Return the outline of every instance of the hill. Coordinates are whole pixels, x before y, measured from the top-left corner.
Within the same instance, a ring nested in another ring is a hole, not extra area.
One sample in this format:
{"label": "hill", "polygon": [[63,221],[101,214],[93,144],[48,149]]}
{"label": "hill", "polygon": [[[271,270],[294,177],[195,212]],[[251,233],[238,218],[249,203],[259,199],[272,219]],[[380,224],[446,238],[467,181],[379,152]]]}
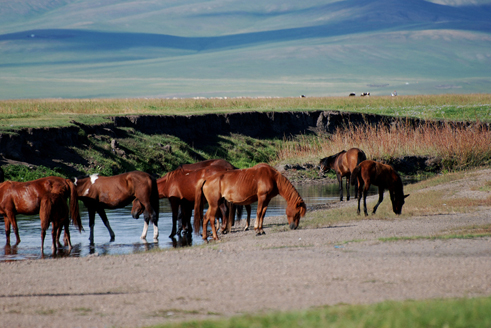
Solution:
{"label": "hill", "polygon": [[66,98],[120,97],[267,96],[297,96],[301,94],[316,96],[346,95],[350,92],[386,95],[395,89],[400,94],[418,94],[488,92],[491,85],[491,1],[442,0],[438,1],[369,0],[311,1],[304,3],[293,1],[249,1],[245,3],[225,0],[165,2],[44,0],[33,4],[28,1],[7,2],[0,9],[0,99],[61,97]]}

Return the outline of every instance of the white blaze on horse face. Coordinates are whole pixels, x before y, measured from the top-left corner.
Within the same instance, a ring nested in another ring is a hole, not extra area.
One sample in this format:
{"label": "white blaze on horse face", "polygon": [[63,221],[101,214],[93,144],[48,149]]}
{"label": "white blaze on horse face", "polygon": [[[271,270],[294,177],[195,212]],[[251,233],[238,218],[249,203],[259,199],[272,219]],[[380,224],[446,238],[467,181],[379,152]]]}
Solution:
{"label": "white blaze on horse face", "polygon": [[77,186],[78,178],[75,178],[74,181],[74,185]]}

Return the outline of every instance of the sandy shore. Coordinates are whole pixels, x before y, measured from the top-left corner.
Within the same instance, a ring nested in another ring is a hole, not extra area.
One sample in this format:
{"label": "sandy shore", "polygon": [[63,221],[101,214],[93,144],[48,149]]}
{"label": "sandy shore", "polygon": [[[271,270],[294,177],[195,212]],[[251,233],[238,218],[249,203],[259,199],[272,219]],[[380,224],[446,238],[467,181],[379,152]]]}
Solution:
{"label": "sandy shore", "polygon": [[[200,246],[120,256],[95,256],[0,263],[0,319],[3,327],[138,327],[178,320],[201,319],[278,310],[306,309],[313,306],[342,303],[369,303],[387,300],[421,299],[445,297],[469,297],[491,295],[491,238],[381,242],[377,238],[399,236],[428,236],[457,227],[491,224],[491,209],[480,207],[471,212],[390,220],[366,220],[342,223],[329,227],[278,232],[277,226],[286,224],[286,217],[273,218],[266,222],[266,235],[258,237],[251,231],[236,231],[223,237],[221,242]],[[476,197],[472,182],[466,182],[464,186],[453,183],[437,187],[454,188],[468,192],[466,197]],[[343,202],[340,206],[355,207],[355,202]],[[490,180],[490,169],[482,172]]]}

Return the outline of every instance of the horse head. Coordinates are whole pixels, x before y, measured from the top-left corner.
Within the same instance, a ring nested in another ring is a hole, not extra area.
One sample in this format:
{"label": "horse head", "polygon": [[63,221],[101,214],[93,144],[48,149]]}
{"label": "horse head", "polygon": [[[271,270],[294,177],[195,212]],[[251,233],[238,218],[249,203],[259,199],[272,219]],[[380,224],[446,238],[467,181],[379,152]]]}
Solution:
{"label": "horse head", "polygon": [[293,230],[298,228],[299,222],[301,217],[305,216],[306,210],[306,205],[302,200],[291,206],[289,205],[288,205],[286,210],[287,220],[288,218],[288,223],[291,229]]}
{"label": "horse head", "polygon": [[405,195],[397,193],[390,193],[391,200],[394,213],[397,215],[400,215],[402,211],[402,208],[405,202],[405,197],[406,199],[409,195],[410,194]]}
{"label": "horse head", "polygon": [[133,202],[133,204],[131,212],[132,216],[134,219],[138,219],[141,214],[145,211],[145,207],[143,205],[138,199],[134,199]]}

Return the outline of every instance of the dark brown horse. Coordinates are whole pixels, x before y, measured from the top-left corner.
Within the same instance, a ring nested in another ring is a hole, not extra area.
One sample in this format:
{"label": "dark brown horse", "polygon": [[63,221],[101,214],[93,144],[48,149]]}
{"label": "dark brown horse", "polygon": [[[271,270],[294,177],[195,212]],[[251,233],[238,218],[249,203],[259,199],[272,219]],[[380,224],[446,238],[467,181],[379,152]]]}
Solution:
{"label": "dark brown horse", "polygon": [[[45,236],[50,223],[52,224],[52,250],[54,255],[57,250],[57,246],[61,246],[59,239],[62,229],[65,228],[65,241],[71,250],[72,247],[69,232],[69,222],[68,215],[70,214],[73,223],[81,232],[82,228],[76,190],[71,180],[59,177],[51,176],[27,182],[19,182],[7,181],[0,184],[0,214],[4,214],[6,239],[6,245],[10,246],[10,230],[12,225],[16,238],[16,245],[20,243],[20,240],[16,218],[16,214],[21,214],[30,215],[39,214],[41,225],[41,248],[43,254]],[[67,207],[67,199],[70,199],[70,208]]]}
{"label": "dark brown horse", "polygon": [[[361,150],[357,148],[352,148],[347,151],[344,150],[334,155],[321,159],[320,164],[321,174],[330,169],[334,170],[339,184],[340,201],[343,201],[343,197],[342,178],[346,177],[347,200],[350,201],[350,180],[353,169],[361,162],[367,159],[365,153]],[[357,187],[355,184],[355,198],[357,195]]]}
{"label": "dark brown horse", "polygon": [[[94,243],[94,232],[95,213],[98,213],[108,230],[112,241],[116,238],[111,228],[104,209],[112,209],[125,207],[137,198],[143,206],[144,220],[144,226],[141,238],[146,240],[149,222],[152,222],[154,227],[154,240],[158,240],[158,228],[159,206],[158,190],[156,180],[150,174],[139,171],[130,172],[108,177],[95,174],[89,177],[79,178],[75,178],[74,181],[79,199],[84,203],[88,210],[89,218],[90,234],[89,238],[90,244]],[[133,212],[132,214],[134,218],[139,218]]]}
{"label": "dark brown horse", "polygon": [[370,185],[378,186],[379,194],[379,199],[373,210],[374,215],[378,207],[383,200],[383,196],[385,189],[389,190],[391,200],[394,213],[398,215],[401,213],[405,198],[409,196],[403,194],[403,184],[401,178],[393,168],[389,165],[369,160],[365,160],[355,167],[352,173],[352,184],[357,184],[359,192],[358,199],[358,206],[357,213],[360,214],[360,204],[362,192],[363,192],[364,212],[366,217],[368,214],[366,200],[367,195]]}
{"label": "dark brown horse", "polygon": [[[208,221],[210,221],[214,240],[218,239],[213,219],[215,216],[219,206],[224,201],[228,201],[234,204],[241,205],[249,205],[257,201],[257,215],[255,223],[255,230],[258,235],[264,234],[263,227],[263,220],[269,203],[271,199],[279,194],[287,201],[287,206],[286,213],[289,225],[291,229],[297,229],[300,218],[304,216],[306,212],[306,206],[303,200],[292,184],[274,168],[266,164],[259,164],[251,168],[228,171],[214,175],[200,181],[197,185],[195,204],[195,218],[194,223],[195,233],[199,234],[201,221],[203,222],[203,239],[207,241],[207,227]],[[209,207],[203,220],[204,197],[208,201]]]}

